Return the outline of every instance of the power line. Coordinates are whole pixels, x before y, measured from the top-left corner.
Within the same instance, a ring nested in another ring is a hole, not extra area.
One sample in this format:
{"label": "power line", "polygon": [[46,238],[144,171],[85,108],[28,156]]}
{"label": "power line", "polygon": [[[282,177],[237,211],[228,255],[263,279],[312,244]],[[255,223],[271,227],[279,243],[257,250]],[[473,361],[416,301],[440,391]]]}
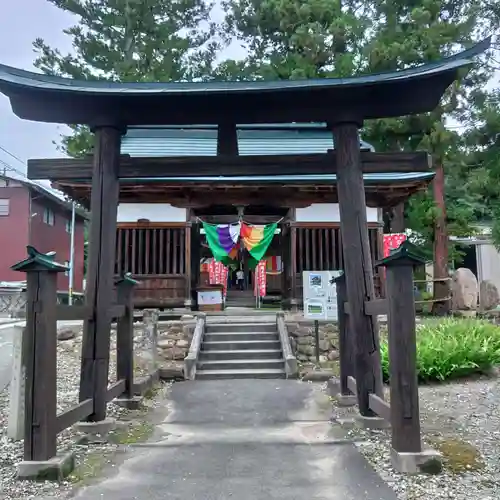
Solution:
{"label": "power line", "polygon": [[27,163],[4,147],[0,145],[0,150],[4,152],[11,157],[19,162],[25,166],[26,164]]}

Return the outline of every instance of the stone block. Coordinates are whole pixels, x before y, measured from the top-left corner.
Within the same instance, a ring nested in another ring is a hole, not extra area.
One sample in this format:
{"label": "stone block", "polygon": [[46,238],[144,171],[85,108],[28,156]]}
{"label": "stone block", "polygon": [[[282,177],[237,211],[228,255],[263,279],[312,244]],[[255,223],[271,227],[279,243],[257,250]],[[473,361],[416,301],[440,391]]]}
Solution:
{"label": "stone block", "polygon": [[322,382],[327,381],[331,378],[333,374],[331,371],[325,370],[313,370],[306,372],[303,376],[303,380],[305,381],[309,381]]}
{"label": "stone block", "polygon": [[452,278],[451,290],[452,292],[452,310],[476,310],[478,303],[478,295],[479,289],[476,277],[470,269],[464,268],[458,268],[455,272]]}
{"label": "stone block", "polygon": [[143,398],[138,396],[135,396],[131,398],[118,398],[114,400],[113,399],[113,403],[120,407],[125,408],[129,410],[137,410],[141,408],[142,404]]}
{"label": "stone block", "polygon": [[101,421],[95,422],[78,422],[75,426],[76,430],[82,433],[92,437],[99,436],[104,437],[117,428],[117,424],[115,419],[106,419]]}
{"label": "stone block", "polygon": [[494,283],[488,280],[484,280],[480,282],[479,299],[480,311],[488,311],[494,309],[498,306],[500,302],[500,298],[498,290]]}
{"label": "stone block", "polygon": [[69,452],[63,455],[58,456],[46,461],[22,461],[17,466],[17,478],[21,480],[28,480],[41,481],[45,480],[52,481],[62,481],[74,470],[75,464],[75,458],[73,453]]}
{"label": "stone block", "polygon": [[339,377],[332,376],[327,382],[327,389],[328,393],[331,397],[335,397],[340,391],[341,386]]}
{"label": "stone block", "polygon": [[434,474],[439,474],[442,470],[442,457],[439,452],[430,449],[419,452],[399,452],[391,448],[391,461],[393,466],[398,472],[410,474],[417,474],[421,473]]}
{"label": "stone block", "polygon": [[363,429],[372,430],[378,430],[387,429],[391,427],[390,423],[381,417],[368,417],[361,415],[356,415],[356,422],[358,426]]}
{"label": "stone block", "polygon": [[357,403],[357,396],[352,394],[347,395],[339,393],[335,396],[338,406],[342,407],[346,407],[355,406]]}

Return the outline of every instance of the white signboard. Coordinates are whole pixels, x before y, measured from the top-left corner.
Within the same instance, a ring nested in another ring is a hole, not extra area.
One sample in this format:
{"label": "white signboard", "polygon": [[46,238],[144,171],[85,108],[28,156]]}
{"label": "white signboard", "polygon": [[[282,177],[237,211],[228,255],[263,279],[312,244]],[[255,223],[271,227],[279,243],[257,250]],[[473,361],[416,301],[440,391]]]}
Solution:
{"label": "white signboard", "polygon": [[336,321],[338,318],[336,285],[333,280],[337,277],[342,274],[342,271],[303,271],[303,303],[304,317],[308,319],[319,320],[331,320]]}
{"label": "white signboard", "polygon": [[214,290],[212,291],[202,291],[198,292],[198,305],[211,305],[222,304],[222,294],[220,290]]}

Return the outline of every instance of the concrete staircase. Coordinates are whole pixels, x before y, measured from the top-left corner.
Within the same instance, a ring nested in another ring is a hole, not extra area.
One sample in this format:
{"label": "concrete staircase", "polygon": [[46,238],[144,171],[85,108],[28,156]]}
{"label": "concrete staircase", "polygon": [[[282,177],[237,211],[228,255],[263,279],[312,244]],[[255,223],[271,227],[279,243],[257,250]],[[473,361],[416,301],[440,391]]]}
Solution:
{"label": "concrete staircase", "polygon": [[196,379],[279,378],[285,378],[285,363],[276,323],[254,323],[207,323],[196,367]]}

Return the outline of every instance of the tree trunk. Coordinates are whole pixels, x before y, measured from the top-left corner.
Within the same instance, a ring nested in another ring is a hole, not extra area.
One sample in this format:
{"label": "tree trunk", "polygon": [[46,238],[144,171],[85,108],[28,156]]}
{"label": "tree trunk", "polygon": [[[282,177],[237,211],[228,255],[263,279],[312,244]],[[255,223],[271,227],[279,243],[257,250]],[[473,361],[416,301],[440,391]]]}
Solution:
{"label": "tree trunk", "polygon": [[[449,277],[448,268],[448,239],[446,223],[446,208],[444,198],[444,171],[442,163],[438,163],[435,170],[436,174],[433,183],[434,202],[437,208],[437,215],[434,228],[434,280],[444,279]],[[434,301],[444,299],[449,296],[449,280],[444,281],[434,281]],[[439,302],[434,302],[432,308],[432,313],[436,315],[444,315],[449,313],[450,309],[450,300]]]}

